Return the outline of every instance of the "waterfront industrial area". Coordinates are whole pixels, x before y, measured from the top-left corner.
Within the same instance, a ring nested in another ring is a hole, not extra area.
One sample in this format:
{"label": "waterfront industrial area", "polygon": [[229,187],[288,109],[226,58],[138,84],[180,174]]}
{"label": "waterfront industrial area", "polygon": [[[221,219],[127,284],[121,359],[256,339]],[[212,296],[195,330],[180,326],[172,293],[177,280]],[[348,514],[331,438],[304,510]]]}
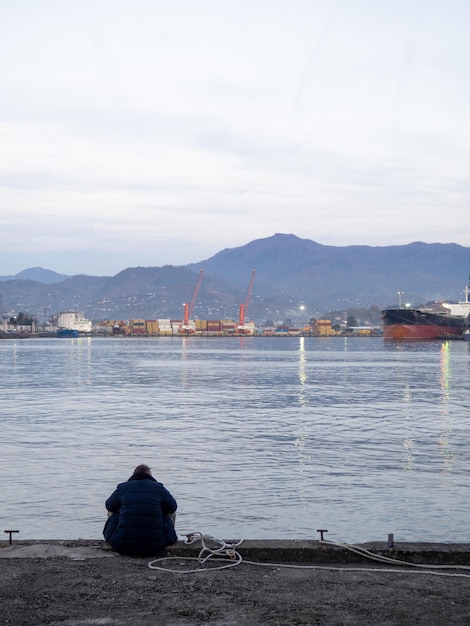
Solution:
{"label": "waterfront industrial area", "polygon": [[293,326],[286,324],[259,327],[252,321],[239,324],[240,320],[210,320],[158,319],[104,320],[94,323],[84,318],[81,312],[62,312],[52,317],[51,322],[44,326],[38,326],[33,319],[27,324],[18,324],[13,321],[4,320],[0,330],[0,338],[54,337],[73,338],[88,336],[117,337],[167,337],[184,336],[217,337],[244,336],[276,336],[280,337],[299,336],[332,337],[337,336],[382,336],[381,326],[349,326],[339,327],[330,320],[312,320],[312,324]]}

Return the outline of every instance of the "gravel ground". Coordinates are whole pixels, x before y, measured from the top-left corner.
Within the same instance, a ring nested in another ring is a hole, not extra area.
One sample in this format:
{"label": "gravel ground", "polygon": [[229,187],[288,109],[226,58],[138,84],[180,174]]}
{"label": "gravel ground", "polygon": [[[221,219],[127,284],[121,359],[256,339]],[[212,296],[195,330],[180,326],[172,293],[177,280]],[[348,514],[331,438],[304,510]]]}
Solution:
{"label": "gravel ground", "polygon": [[[369,563],[323,563],[324,569],[298,569],[272,565],[258,566],[245,562],[226,570],[211,570],[189,574],[160,571],[147,567],[150,560],[116,556],[100,542],[66,545],[39,543],[31,545],[0,548],[0,624],[19,626],[37,626],[45,624],[67,626],[101,625],[130,626],[211,624],[216,625],[313,625],[336,626],[372,625],[377,626],[422,624],[427,626],[470,625],[470,577],[437,576],[417,570],[392,572],[385,566]],[[198,567],[196,563],[179,558],[164,564],[173,567]],[[296,560],[295,565],[306,565]]]}

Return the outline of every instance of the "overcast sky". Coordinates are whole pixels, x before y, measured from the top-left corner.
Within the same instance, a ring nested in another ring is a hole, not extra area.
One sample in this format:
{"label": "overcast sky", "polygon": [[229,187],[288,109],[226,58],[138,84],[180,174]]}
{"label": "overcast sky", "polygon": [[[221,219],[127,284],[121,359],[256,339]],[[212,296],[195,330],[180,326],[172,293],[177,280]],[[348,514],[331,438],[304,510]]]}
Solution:
{"label": "overcast sky", "polygon": [[470,2],[466,0],[131,0],[17,0],[2,4],[0,24],[0,202],[1,230],[0,275],[12,274],[37,265],[66,274],[113,275],[127,267],[199,262],[224,248],[239,246],[277,233],[290,233],[328,245],[396,245],[416,241],[470,244],[470,122]]}

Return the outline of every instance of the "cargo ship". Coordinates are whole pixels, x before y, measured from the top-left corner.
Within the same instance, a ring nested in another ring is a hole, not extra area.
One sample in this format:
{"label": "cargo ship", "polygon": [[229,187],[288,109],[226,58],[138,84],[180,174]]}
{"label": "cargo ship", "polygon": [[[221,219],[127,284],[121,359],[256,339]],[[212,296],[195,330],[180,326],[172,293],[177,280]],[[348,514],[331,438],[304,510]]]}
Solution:
{"label": "cargo ship", "polygon": [[465,290],[465,301],[457,303],[442,303],[442,313],[422,308],[412,308],[408,306],[395,308],[387,308],[382,312],[383,326],[383,339],[401,339],[405,340],[455,338],[462,338],[467,327],[470,313],[469,290],[468,285]]}

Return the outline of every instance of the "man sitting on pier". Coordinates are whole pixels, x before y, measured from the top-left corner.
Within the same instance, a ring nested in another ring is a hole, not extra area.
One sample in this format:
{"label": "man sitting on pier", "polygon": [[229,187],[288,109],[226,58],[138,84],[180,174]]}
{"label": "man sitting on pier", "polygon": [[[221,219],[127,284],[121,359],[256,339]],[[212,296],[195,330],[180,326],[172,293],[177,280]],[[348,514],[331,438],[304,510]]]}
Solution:
{"label": "man sitting on pier", "polygon": [[105,504],[110,516],[105,525],[103,532],[104,537],[114,550],[123,555],[136,556],[151,556],[158,553],[167,546],[174,544],[178,539],[174,528],[175,514],[177,507],[176,501],[167,489],[153,477],[150,468],[143,464],[136,467],[131,477],[125,482],[119,484],[111,496],[107,499]]}

